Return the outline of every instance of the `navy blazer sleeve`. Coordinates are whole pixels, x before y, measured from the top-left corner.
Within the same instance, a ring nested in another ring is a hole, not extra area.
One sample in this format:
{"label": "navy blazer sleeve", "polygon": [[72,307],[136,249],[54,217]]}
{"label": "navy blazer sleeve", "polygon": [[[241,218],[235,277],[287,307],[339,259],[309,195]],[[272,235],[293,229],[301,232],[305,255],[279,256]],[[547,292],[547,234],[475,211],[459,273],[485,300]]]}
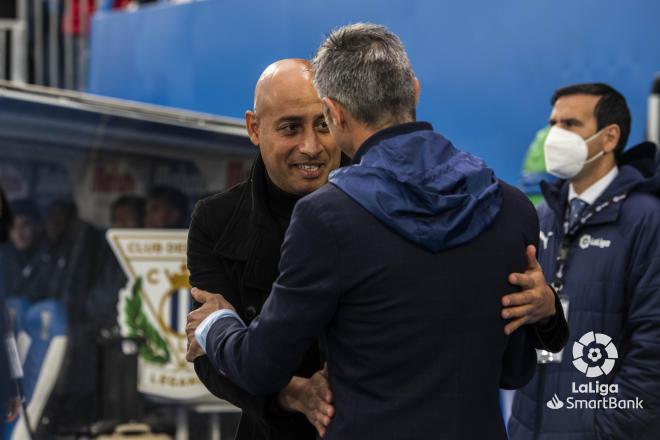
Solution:
{"label": "navy blazer sleeve", "polygon": [[[502,370],[500,380],[500,387],[504,389],[517,389],[527,384],[532,378],[535,372],[537,360],[535,348],[541,341],[535,326],[525,325],[509,336],[502,361]],[[521,203],[520,212],[523,228],[522,232],[525,246],[534,245],[538,250],[539,223],[536,211],[530,201],[521,194]],[[525,248],[520,251],[525,253]],[[565,320],[562,313],[561,318]]]}
{"label": "navy blazer sleeve", "polygon": [[555,298],[555,305],[556,313],[546,325],[534,324],[533,328],[536,348],[556,353],[562,350],[566,344],[569,336],[569,330],[568,325],[559,296],[552,288]]}
{"label": "navy blazer sleeve", "polygon": [[219,372],[252,394],[267,394],[277,391],[287,384],[303,357],[306,350],[315,340],[335,314],[339,298],[343,291],[339,249],[330,226],[325,223],[322,213],[315,212],[309,199],[302,199],[296,206],[282,246],[280,265],[280,273],[260,314],[247,328],[238,320],[224,317],[214,324],[208,334],[206,348],[209,358]]}

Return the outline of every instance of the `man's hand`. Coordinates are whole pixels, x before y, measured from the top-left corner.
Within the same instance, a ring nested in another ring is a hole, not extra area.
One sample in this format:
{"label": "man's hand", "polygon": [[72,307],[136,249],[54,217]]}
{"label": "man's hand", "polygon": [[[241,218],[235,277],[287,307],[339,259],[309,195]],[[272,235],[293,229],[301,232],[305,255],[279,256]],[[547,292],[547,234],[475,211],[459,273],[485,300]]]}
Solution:
{"label": "man's hand", "polygon": [[187,333],[188,343],[186,357],[187,362],[194,362],[195,359],[201,356],[205,355],[205,353],[199,345],[197,341],[194,336],[194,331],[192,335],[188,334]]}
{"label": "man's hand", "polygon": [[525,273],[513,273],[509,275],[509,282],[522,288],[523,292],[506,295],[502,299],[502,318],[507,319],[513,319],[505,327],[504,331],[507,336],[524,324],[540,323],[542,324],[548,321],[550,317],[556,315],[555,295],[547,284],[540,265],[536,259],[536,248],[531,245],[526,248],[528,267]]}
{"label": "man's hand", "polygon": [[334,407],[332,404],[332,395],[327,378],[327,365],[324,369],[316,372],[310,379],[294,376],[286,387],[279,392],[277,397],[279,406],[283,409],[289,411],[295,411],[303,413],[311,424],[316,428],[321,438],[324,437],[327,428],[334,414]]}
{"label": "man's hand", "polygon": [[187,318],[186,333],[188,341],[188,347],[186,355],[186,360],[191,363],[198,357],[204,355],[204,351],[199,345],[195,337],[195,331],[202,321],[208,316],[215,311],[223,309],[227,309],[235,311],[234,307],[220,294],[215,294],[195,288],[190,291],[193,297],[201,306],[188,314]]}

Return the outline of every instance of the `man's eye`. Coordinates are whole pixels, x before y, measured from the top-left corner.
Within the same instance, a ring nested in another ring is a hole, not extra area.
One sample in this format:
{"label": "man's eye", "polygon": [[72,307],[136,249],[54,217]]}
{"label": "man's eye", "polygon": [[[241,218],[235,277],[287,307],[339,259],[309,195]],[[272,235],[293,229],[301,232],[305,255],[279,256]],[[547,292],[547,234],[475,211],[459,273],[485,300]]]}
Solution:
{"label": "man's eye", "polygon": [[317,123],[317,130],[324,133],[330,132],[326,121],[325,120],[324,118]]}
{"label": "man's eye", "polygon": [[298,130],[298,126],[295,124],[287,124],[280,127],[279,130],[281,133],[288,136],[296,134]]}

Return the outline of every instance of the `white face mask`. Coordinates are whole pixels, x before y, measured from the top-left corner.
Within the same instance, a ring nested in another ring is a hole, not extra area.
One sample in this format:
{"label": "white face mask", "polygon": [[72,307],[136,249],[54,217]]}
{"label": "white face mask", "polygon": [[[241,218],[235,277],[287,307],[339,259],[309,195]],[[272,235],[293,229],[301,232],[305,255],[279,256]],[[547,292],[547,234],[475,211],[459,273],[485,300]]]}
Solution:
{"label": "white face mask", "polygon": [[587,139],[584,139],[579,135],[555,125],[550,130],[544,144],[545,163],[547,172],[562,179],[569,179],[575,176],[583,169],[585,165],[595,160],[604,154],[603,150],[588,160],[587,161],[588,149],[587,143],[599,135],[602,131],[602,129]]}

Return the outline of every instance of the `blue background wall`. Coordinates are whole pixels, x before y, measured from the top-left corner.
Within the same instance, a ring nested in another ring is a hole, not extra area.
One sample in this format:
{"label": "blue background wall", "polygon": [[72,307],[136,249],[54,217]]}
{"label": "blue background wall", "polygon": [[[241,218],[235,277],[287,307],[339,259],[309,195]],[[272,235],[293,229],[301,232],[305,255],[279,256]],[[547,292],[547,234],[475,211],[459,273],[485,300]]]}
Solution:
{"label": "blue background wall", "polygon": [[428,121],[460,147],[485,158],[502,178],[516,181],[525,151],[535,132],[545,124],[550,111],[549,99],[554,89],[568,83],[604,80],[620,90],[627,98],[633,112],[633,129],[630,143],[643,141],[646,121],[646,100],[655,72],[660,71],[660,2],[656,0],[567,0],[437,1],[427,0],[385,1],[246,0],[209,0],[183,4],[149,6],[135,12],[98,13],[94,21],[90,57],[89,92],[241,118],[251,104],[254,83],[267,64],[282,57],[311,57],[326,33],[333,27],[356,21],[383,22],[402,37],[423,88],[417,117]]}

